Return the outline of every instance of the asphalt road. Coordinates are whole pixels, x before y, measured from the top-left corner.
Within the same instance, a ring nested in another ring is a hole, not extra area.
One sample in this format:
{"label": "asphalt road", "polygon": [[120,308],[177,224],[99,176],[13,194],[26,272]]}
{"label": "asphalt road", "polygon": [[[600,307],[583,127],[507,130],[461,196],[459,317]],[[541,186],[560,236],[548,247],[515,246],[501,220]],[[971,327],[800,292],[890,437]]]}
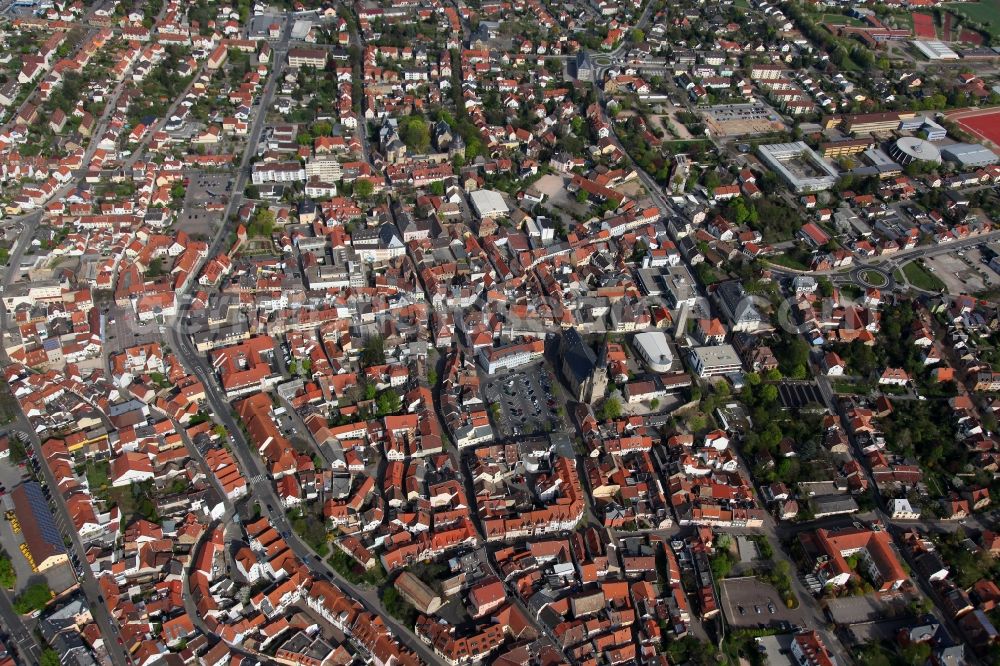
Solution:
{"label": "asphalt road", "polygon": [[[224,211],[222,225],[209,250],[207,257],[212,258],[219,254],[224,244],[228,242],[231,219],[243,201],[243,195],[250,173],[250,165],[266,124],[267,109],[271,107],[277,87],[279,76],[285,66],[291,33],[294,22],[291,18],[286,16],[280,39],[273,45],[272,56],[272,66],[260,98],[254,118],[249,129],[247,143],[239,167],[236,179],[231,191],[232,195]],[[192,277],[198,273],[193,271]]]}
{"label": "asphalt road", "polygon": [[[204,384],[207,400],[215,415],[233,438],[232,452],[249,483],[248,495],[261,503],[261,509],[279,532],[288,533],[286,540],[293,551],[315,575],[332,580],[348,595],[368,610],[379,615],[398,640],[429,664],[443,664],[442,660],[415,635],[410,627],[404,627],[385,611],[376,589],[367,589],[353,585],[315,555],[313,551],[297,537],[282,510],[281,505],[257,453],[252,451],[234,417],[229,401],[222,392],[206,360],[197,353],[183,329],[189,304],[182,300],[192,280],[179,290],[179,313],[166,328],[166,334],[171,348],[185,367],[194,372]],[[216,256],[228,241],[231,218],[242,203],[251,162],[265,126],[266,112],[273,99],[280,74],[284,68],[293,22],[286,18],[280,39],[273,45],[273,64],[248,134],[248,139],[232,191],[232,196],[223,215],[223,225],[209,249],[208,258]]]}
{"label": "asphalt road", "polygon": [[249,496],[260,502],[262,512],[279,532],[289,534],[286,540],[293,551],[317,577],[332,579],[346,594],[360,603],[369,611],[380,615],[398,640],[412,650],[422,659],[431,665],[444,663],[413,633],[412,628],[402,626],[383,607],[377,590],[355,586],[340,575],[298,538],[284,513],[271,481],[267,477],[267,471],[257,453],[252,450],[234,416],[228,400],[222,392],[205,359],[200,356],[193,347],[188,336],[181,332],[176,325],[167,328],[170,347],[185,366],[194,371],[204,384],[208,403],[215,416],[229,432],[233,441],[232,452],[249,483]]}
{"label": "asphalt road", "polygon": [[[869,262],[853,264],[849,269],[852,274],[868,267],[873,267],[889,273],[916,259],[945,254],[995,240],[1000,239],[1000,231],[993,231],[981,235],[949,243],[917,246],[908,250],[902,250],[893,254],[876,258]],[[844,268],[821,271],[802,271],[778,266],[774,266],[774,272],[792,275],[804,274],[816,276],[831,276],[845,273]]]}
{"label": "asphalt road", "polygon": [[[84,566],[85,573],[81,588],[89,603],[95,620],[99,626],[112,662],[116,666],[122,666],[133,663],[118,642],[118,630],[105,604],[99,601],[99,592],[96,579],[88,566]],[[5,291],[17,276],[20,260],[41,217],[40,210],[24,219],[25,228],[11,253],[9,266],[3,273],[2,286]],[[32,656],[38,648],[33,637],[10,606],[4,593],[0,602],[0,614],[22,651]],[[65,536],[69,536],[73,546],[72,550],[82,562],[86,562],[85,551],[68,513],[64,499],[59,492],[53,492],[54,518]],[[39,450],[40,442],[30,422],[19,408],[15,428],[27,433],[35,450]],[[50,489],[59,487],[46,463],[39,466],[43,474],[46,484]],[[6,331],[7,323],[7,312],[0,299],[0,340]],[[11,362],[0,344],[0,362],[5,365]]]}

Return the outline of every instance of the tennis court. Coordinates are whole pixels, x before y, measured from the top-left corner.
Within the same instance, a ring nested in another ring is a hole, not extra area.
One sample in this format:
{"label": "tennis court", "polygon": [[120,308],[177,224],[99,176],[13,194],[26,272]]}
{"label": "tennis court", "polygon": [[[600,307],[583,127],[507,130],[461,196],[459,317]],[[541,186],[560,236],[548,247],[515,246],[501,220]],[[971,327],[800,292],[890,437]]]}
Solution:
{"label": "tennis court", "polygon": [[917,13],[913,13],[913,27],[915,36],[919,38],[928,38],[933,39],[937,37],[933,16],[927,14]]}

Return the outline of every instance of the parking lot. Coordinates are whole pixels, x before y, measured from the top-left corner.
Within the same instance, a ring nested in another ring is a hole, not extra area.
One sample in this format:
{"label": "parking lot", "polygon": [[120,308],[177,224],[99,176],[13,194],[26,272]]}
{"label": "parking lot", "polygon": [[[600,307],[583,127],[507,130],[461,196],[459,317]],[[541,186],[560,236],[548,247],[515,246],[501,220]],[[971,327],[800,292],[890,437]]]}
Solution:
{"label": "parking lot", "polygon": [[221,221],[221,213],[206,211],[206,205],[210,203],[225,203],[230,194],[228,189],[231,183],[232,175],[224,173],[208,173],[192,172],[186,192],[182,210],[178,217],[178,229],[184,231],[194,237],[200,236],[208,238],[216,231]]}
{"label": "parking lot", "polygon": [[729,578],[720,581],[721,601],[726,618],[731,625],[738,627],[751,627],[776,625],[781,622],[787,622],[791,624],[800,624],[800,611],[796,609],[789,609],[785,606],[779,593],[774,587],[754,577]]}
{"label": "parking lot", "polygon": [[925,267],[947,285],[948,292],[953,294],[964,293],[976,293],[1000,286],[1000,276],[989,267],[985,254],[975,247],[939,255],[925,259]]}
{"label": "parking lot", "polygon": [[113,303],[109,305],[108,313],[104,315],[105,337],[105,346],[109,354],[117,353],[132,346],[160,341],[159,326],[155,322],[147,323],[139,322],[132,308],[127,306],[122,308]]}
{"label": "parking lot", "polygon": [[489,405],[495,423],[504,437],[514,437],[558,430],[565,427],[562,405],[558,393],[559,389],[555,378],[542,362],[534,364],[486,379],[483,384],[484,398]]}
{"label": "parking lot", "polygon": [[9,492],[22,481],[22,470],[7,457],[0,462],[0,484],[3,495],[0,499],[0,538],[0,544],[11,560],[17,579],[16,591],[23,589],[30,577],[34,575],[27,561],[20,552],[20,546],[23,542],[23,537],[19,532],[15,534],[11,521],[7,519],[6,512],[13,509],[13,504],[9,497]]}
{"label": "parking lot", "polygon": [[836,623],[846,625],[880,620],[891,615],[890,608],[895,607],[897,613],[905,611],[907,601],[903,594],[890,594],[886,595],[869,594],[860,596],[831,599],[826,602],[828,616]]}
{"label": "parking lot", "polygon": [[753,104],[724,104],[711,107],[702,114],[706,124],[715,136],[740,136],[752,134],[767,133],[787,129],[777,113],[764,104],[757,103]]}

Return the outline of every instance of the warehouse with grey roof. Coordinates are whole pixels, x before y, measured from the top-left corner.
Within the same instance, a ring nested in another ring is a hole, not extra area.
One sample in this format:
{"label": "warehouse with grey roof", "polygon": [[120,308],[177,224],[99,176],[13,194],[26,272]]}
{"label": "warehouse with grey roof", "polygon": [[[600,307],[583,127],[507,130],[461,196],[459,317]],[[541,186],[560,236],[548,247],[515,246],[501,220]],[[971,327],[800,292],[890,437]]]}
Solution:
{"label": "warehouse with grey roof", "polygon": [[971,168],[987,166],[998,162],[998,156],[991,150],[979,144],[959,143],[941,148],[941,155],[947,161],[952,162],[963,168]]}

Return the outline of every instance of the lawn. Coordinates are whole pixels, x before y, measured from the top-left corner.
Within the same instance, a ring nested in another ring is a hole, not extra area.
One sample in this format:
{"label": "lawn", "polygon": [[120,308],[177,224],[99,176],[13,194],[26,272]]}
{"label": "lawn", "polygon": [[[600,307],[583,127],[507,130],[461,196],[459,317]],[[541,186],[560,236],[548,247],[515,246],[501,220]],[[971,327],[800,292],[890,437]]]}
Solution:
{"label": "lawn", "polygon": [[820,16],[820,21],[826,23],[833,25],[846,25],[859,27],[866,26],[865,22],[859,19],[841,14],[833,13],[827,13]]}
{"label": "lawn", "polygon": [[983,25],[994,37],[1000,37],[1000,0],[981,0],[980,2],[960,3],[947,3],[943,5],[959,16],[965,16],[970,20]]}
{"label": "lawn", "polygon": [[885,286],[887,283],[885,276],[877,271],[867,270],[862,272],[860,276],[863,281],[868,284],[879,288]]}
{"label": "lawn", "polygon": [[89,461],[86,466],[86,474],[90,491],[96,495],[106,492],[110,484],[110,464],[106,461]]}
{"label": "lawn", "polygon": [[937,292],[945,288],[945,284],[935,275],[916,262],[911,262],[904,266],[903,271],[905,276],[913,286],[924,290]]}
{"label": "lawn", "polygon": [[838,394],[865,395],[871,392],[874,386],[869,382],[859,382],[857,383],[846,380],[838,380],[831,382],[831,386],[834,392]]}
{"label": "lawn", "polygon": [[809,270],[809,267],[800,261],[786,254],[770,256],[767,260],[774,264],[785,267],[804,271]]}

